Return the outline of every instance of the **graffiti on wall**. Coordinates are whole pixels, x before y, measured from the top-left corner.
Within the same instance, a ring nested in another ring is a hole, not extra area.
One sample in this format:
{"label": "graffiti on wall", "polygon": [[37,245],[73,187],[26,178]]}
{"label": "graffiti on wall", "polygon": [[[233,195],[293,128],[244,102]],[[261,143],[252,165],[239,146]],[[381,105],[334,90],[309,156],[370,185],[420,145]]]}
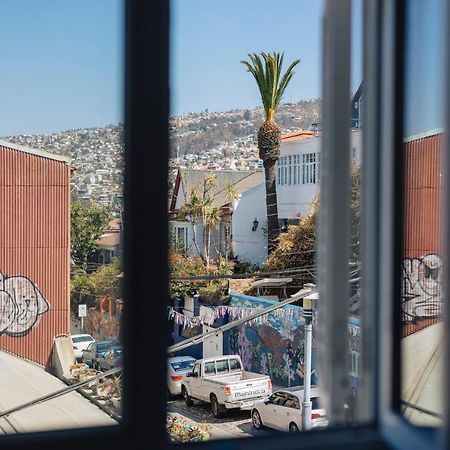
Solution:
{"label": "graffiti on wall", "polygon": [[[294,306],[289,306],[284,308],[291,310],[291,314],[284,315],[268,314],[268,319],[262,323],[247,323],[231,330],[229,336],[229,344],[232,352],[240,355],[245,370],[269,375],[274,383],[281,386],[295,386],[303,384],[304,368],[304,347],[303,322],[301,315],[301,308]],[[254,308],[264,308],[273,303],[263,299],[244,296],[232,296],[231,306]],[[312,380],[313,384],[317,381],[316,372],[314,369]]]}
{"label": "graffiti on wall", "polygon": [[429,254],[418,258],[407,258],[403,260],[402,269],[402,310],[403,321],[408,322],[414,322],[419,319],[438,317],[441,313],[442,304],[441,259],[438,254]]}
{"label": "graffiti on wall", "polygon": [[40,291],[36,284],[28,278],[24,276],[6,276],[0,272],[0,335],[4,334],[15,337],[20,337],[26,335],[36,326],[39,321],[40,316],[49,310],[49,304]]}
{"label": "graffiti on wall", "polygon": [[[275,385],[284,386],[298,386],[303,384],[304,372],[304,324],[301,313],[302,309],[296,306],[284,306],[293,313],[279,316],[269,312],[267,320],[260,324],[249,322],[230,330],[228,337],[231,352],[240,355],[245,369],[254,372],[269,375]],[[254,308],[263,308],[269,306],[275,302],[255,297],[232,293],[230,305],[234,306]],[[349,354],[359,355],[361,338],[359,320],[358,318],[350,318],[348,326],[348,336]],[[315,365],[316,345],[316,337],[313,330],[312,367],[312,384],[316,384],[319,380]],[[351,386],[352,390],[356,390],[358,382],[358,367],[349,367]]]}

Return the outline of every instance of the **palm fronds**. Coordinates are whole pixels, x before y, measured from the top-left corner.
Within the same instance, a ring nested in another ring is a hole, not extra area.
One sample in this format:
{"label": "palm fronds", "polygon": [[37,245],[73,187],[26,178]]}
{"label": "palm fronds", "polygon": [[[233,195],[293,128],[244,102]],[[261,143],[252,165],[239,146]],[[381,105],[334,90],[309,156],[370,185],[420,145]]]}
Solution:
{"label": "palm fronds", "polygon": [[286,88],[295,72],[293,70],[300,60],[294,60],[281,78],[281,73],[284,57],[284,53],[267,53],[262,52],[260,57],[257,53],[248,53],[249,61],[241,61],[256,80],[261,96],[264,109],[266,113],[266,119],[271,120],[274,118],[276,111],[286,89]]}

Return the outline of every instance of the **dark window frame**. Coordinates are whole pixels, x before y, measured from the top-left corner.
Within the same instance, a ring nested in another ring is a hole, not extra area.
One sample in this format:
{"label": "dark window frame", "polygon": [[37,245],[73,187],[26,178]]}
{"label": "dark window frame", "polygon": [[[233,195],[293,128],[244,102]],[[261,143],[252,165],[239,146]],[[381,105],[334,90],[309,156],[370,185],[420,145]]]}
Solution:
{"label": "dark window frame", "polygon": [[[126,97],[125,208],[124,265],[125,269],[123,326],[124,358],[124,420],[119,426],[0,436],[0,448],[44,448],[48,450],[78,450],[83,444],[96,449],[139,448],[151,437],[151,447],[156,448],[172,448],[165,433],[166,397],[166,338],[167,250],[168,231],[166,199],[168,148],[169,1],[127,0],[126,5]],[[365,96],[368,100],[363,103],[365,122],[365,186],[374,189],[365,193],[366,210],[365,236],[372,238],[363,252],[365,273],[373,275],[371,288],[365,286],[367,298],[364,342],[369,351],[362,355],[362,374],[368,387],[366,394],[368,424],[354,427],[330,428],[316,432],[256,437],[250,439],[185,445],[190,449],[238,448],[244,445],[248,450],[273,449],[389,448],[392,444],[399,448],[437,448],[438,431],[410,426],[397,412],[396,403],[399,396],[397,350],[393,344],[398,331],[391,321],[396,312],[394,297],[396,276],[382,268],[380,257],[388,253],[395,260],[387,243],[391,242],[399,217],[391,207],[396,203],[385,203],[395,190],[394,177],[399,165],[391,164],[392,170],[382,172],[394,158],[392,150],[399,143],[401,124],[401,79],[403,64],[401,52],[403,21],[400,13],[404,5],[402,0],[365,1],[364,50]],[[328,0],[327,5],[336,4],[337,14],[326,14],[325,23],[336,39],[339,28],[336,24],[349,9],[349,0]],[[154,366],[148,372],[141,358],[151,341]],[[150,285],[160,303],[149,306],[147,300]],[[149,256],[157,262],[149,275],[148,267]],[[378,299],[382,301],[380,316],[374,311]],[[372,374],[367,367],[375,367],[378,373]],[[152,407],[151,422],[148,413],[148,405]],[[162,387],[148,391],[149,385]],[[384,313],[389,323],[380,320]],[[380,230],[376,228],[386,218]],[[446,161],[447,174],[450,162]],[[383,332],[389,333],[380,340]],[[386,374],[393,374],[391,381]]]}

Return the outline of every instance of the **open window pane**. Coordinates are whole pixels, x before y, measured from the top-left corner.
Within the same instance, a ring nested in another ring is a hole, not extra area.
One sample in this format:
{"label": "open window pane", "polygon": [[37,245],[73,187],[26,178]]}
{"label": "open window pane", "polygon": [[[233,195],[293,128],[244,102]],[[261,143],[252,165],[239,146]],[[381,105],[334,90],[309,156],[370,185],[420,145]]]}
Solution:
{"label": "open window pane", "polygon": [[7,67],[0,75],[2,110],[0,114],[0,302],[0,434],[21,433],[116,425],[121,422],[122,351],[120,326],[122,309],[121,278],[123,159],[123,45],[124,6],[122,0],[66,3],[51,0],[43,2],[5,2],[0,5],[0,13],[4,21],[0,34],[0,50]]}
{"label": "open window pane", "polygon": [[403,246],[401,305],[402,397],[402,413],[414,424],[432,426],[441,425],[444,405],[443,364],[443,306],[444,296],[442,286],[442,233],[443,179],[444,98],[440,93],[444,91],[444,49],[445,33],[444,20],[445,14],[443,1],[436,0],[431,2],[411,1],[406,2],[405,16],[406,20],[404,116],[403,170],[404,174]]}
{"label": "open window pane", "polygon": [[[196,358],[199,370],[187,370],[181,377],[168,369],[168,436],[175,442],[205,438],[265,436],[275,429],[290,431],[326,428],[329,413],[322,400],[321,372],[318,366],[320,339],[315,330],[321,314],[305,315],[312,301],[317,306],[318,267],[316,258],[317,218],[321,200],[322,165],[325,148],[322,134],[320,100],[306,97],[302,90],[315,89],[321,97],[322,4],[306,5],[302,8],[295,4],[262,7],[251,2],[242,9],[242,4],[212,5],[201,0],[182,2],[173,0],[172,5],[171,83],[169,227],[173,230],[169,254],[171,274],[168,311],[169,335],[168,363],[175,358]],[[366,417],[358,416],[357,398],[361,375],[360,242],[362,139],[362,1],[346,4],[353,35],[351,57],[355,70],[339,115],[346,118],[342,130],[347,136],[338,165],[346,164],[346,176],[335,178],[342,184],[348,183],[348,200],[338,214],[349,219],[347,235],[333,235],[346,245],[342,276],[347,284],[343,329],[339,334],[342,351],[341,370],[329,376],[345,377],[345,393],[339,406],[343,419],[338,425],[365,423]],[[279,148],[268,150],[269,132],[261,125],[272,120],[271,107],[251,106],[260,102],[260,93],[251,73],[263,42],[272,50],[274,37],[286,60],[301,58],[275,117],[279,127]],[[295,25],[272,32],[270,44],[253,26],[255,10],[262,23],[281,14],[283,21],[295,19]],[[282,403],[266,402],[270,392],[289,390],[270,399],[283,398],[292,393],[289,405],[299,404],[297,415],[290,421]],[[233,374],[220,358],[224,355],[237,355],[242,372]],[[203,54],[208,70],[199,70],[198,54]],[[179,245],[179,231],[186,230],[184,246]],[[308,72],[314,75],[301,86],[297,84]],[[305,32],[309,35],[307,48],[303,46]],[[307,8],[308,25],[302,26]],[[227,237],[220,230],[229,229]]]}

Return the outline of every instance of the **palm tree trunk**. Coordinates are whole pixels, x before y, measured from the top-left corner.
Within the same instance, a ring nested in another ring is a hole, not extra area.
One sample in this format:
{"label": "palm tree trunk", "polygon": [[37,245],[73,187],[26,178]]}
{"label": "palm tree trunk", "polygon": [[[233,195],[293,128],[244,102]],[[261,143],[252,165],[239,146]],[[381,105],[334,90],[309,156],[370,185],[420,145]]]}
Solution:
{"label": "palm tree trunk", "polygon": [[266,202],[268,234],[268,255],[272,252],[276,246],[276,241],[278,237],[279,233],[278,213],[277,206],[276,179],[275,177],[276,173],[275,164],[264,164],[265,174]]}

